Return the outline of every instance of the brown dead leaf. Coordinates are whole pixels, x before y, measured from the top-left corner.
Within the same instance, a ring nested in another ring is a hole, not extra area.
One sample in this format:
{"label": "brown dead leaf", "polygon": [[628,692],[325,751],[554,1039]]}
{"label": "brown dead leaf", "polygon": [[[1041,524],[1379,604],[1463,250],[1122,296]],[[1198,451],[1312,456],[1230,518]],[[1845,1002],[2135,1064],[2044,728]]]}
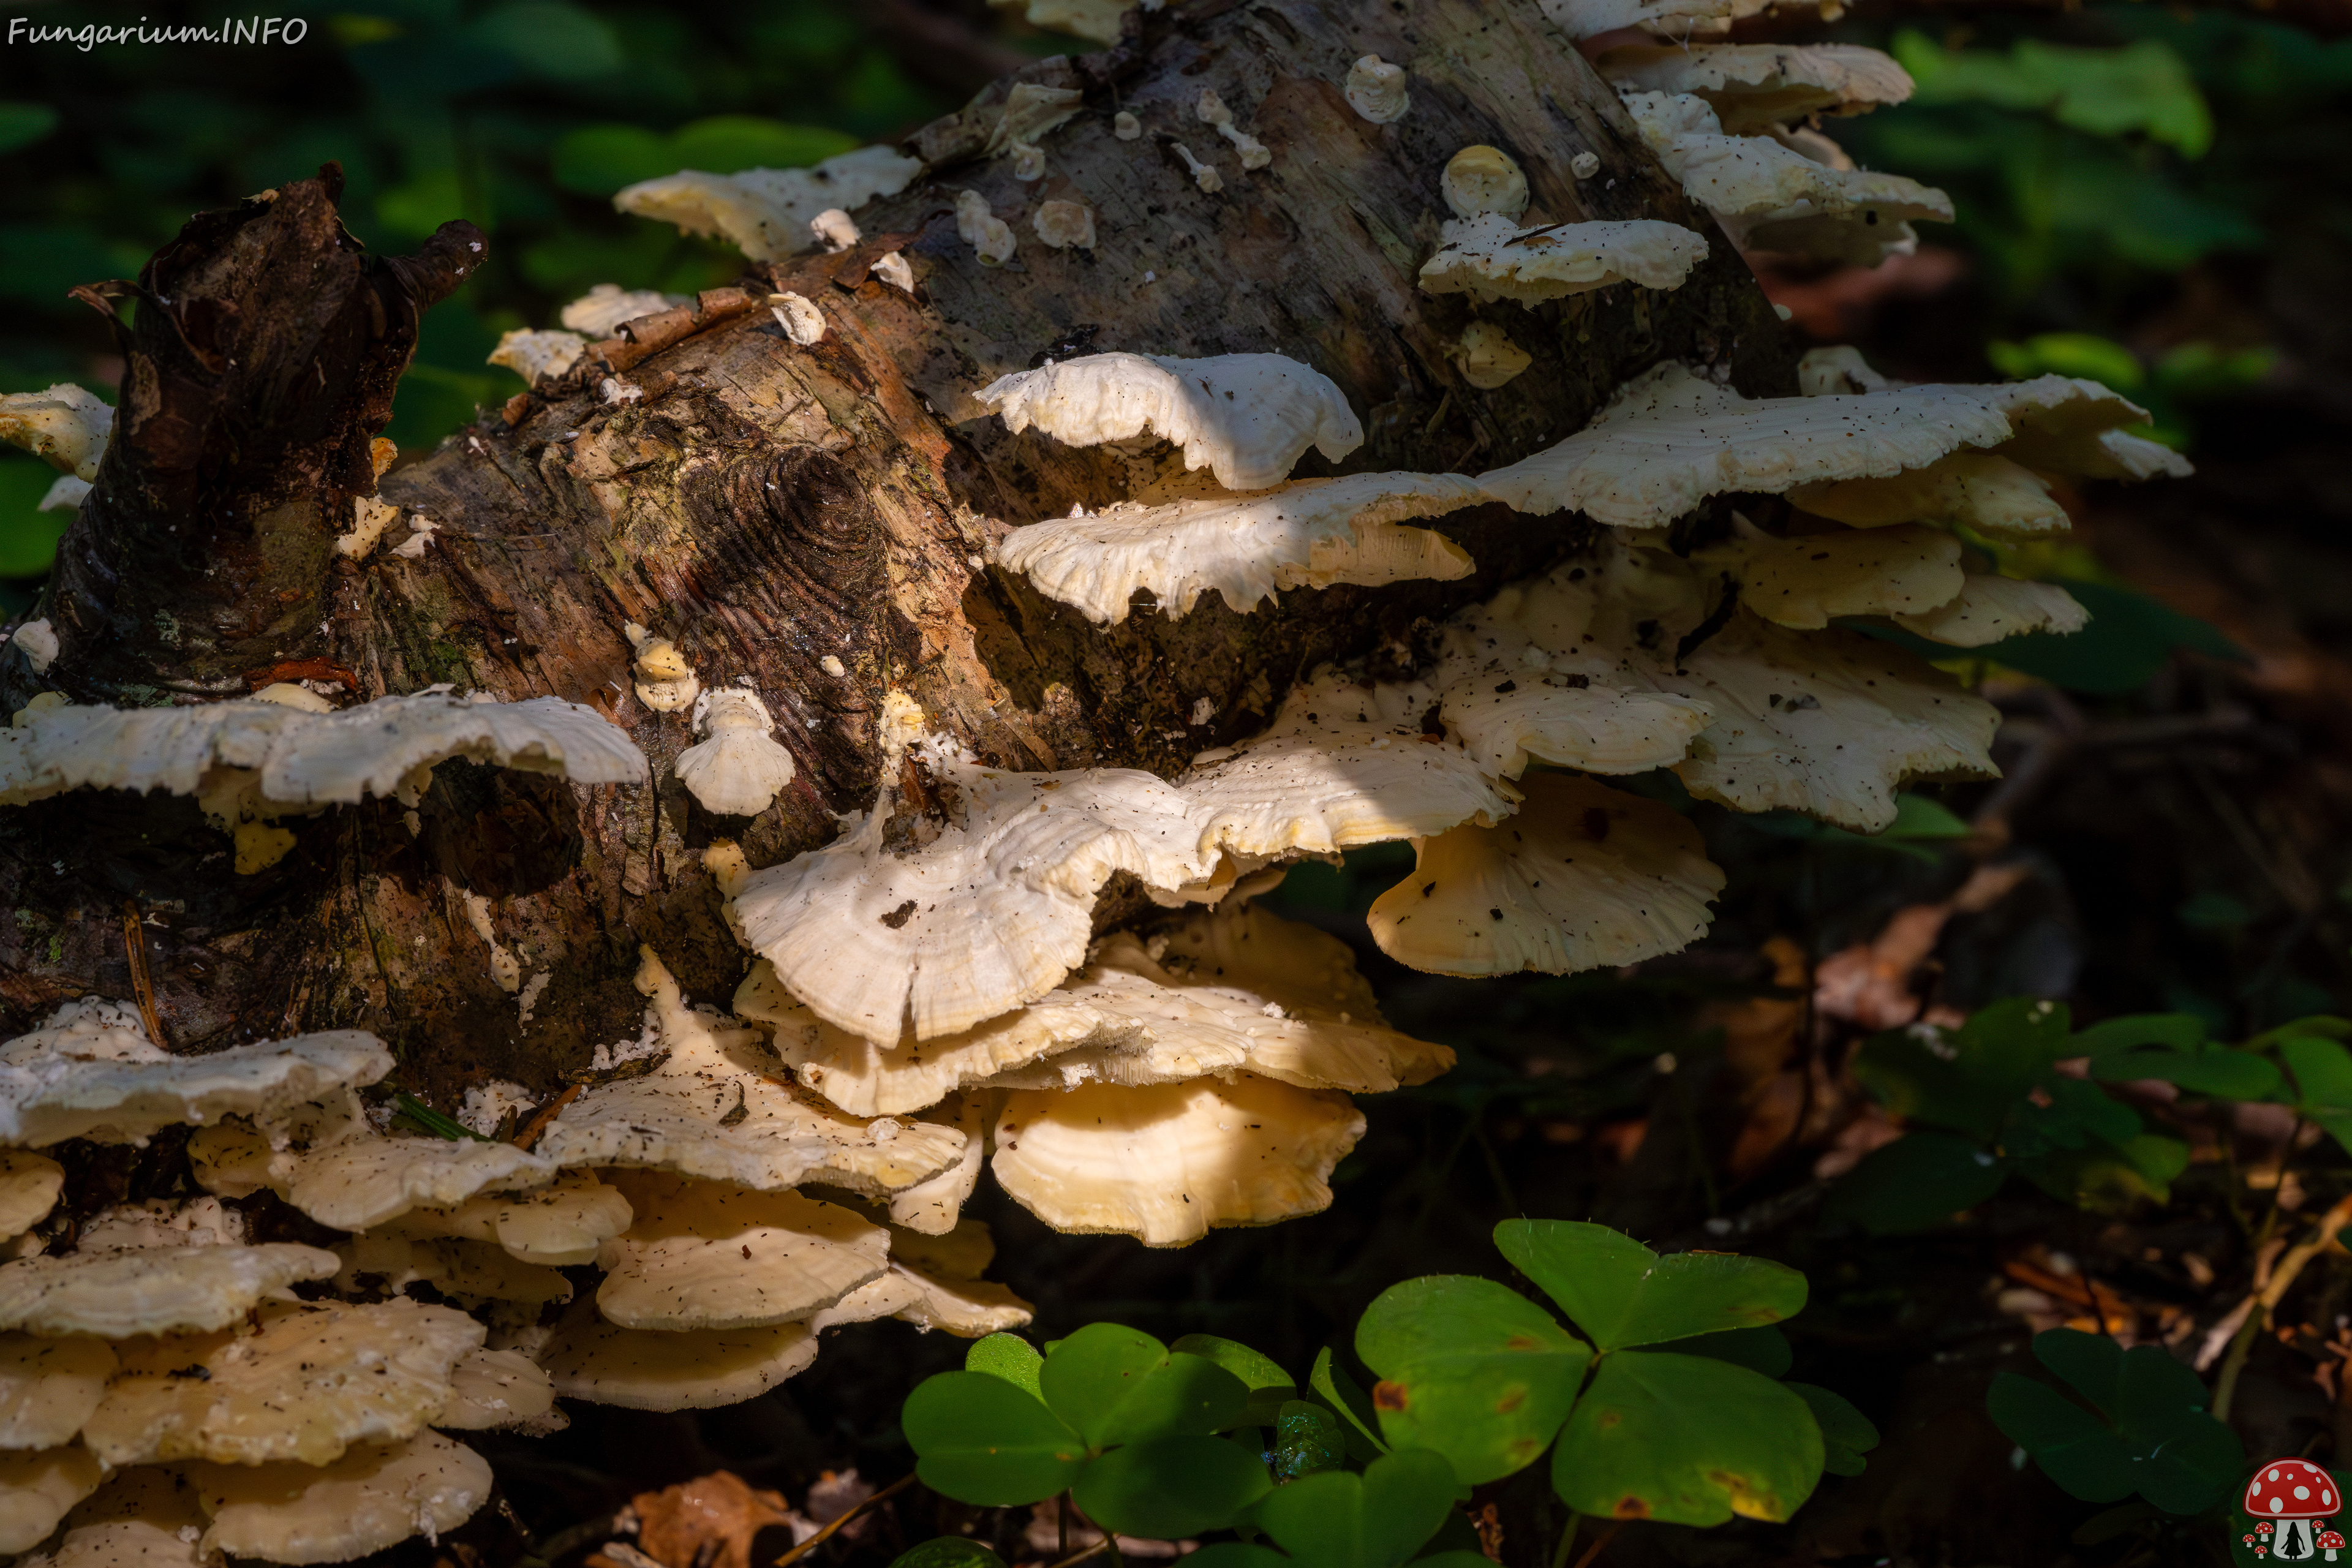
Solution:
{"label": "brown dead leaf", "polygon": [[638,1548],[666,1568],[751,1568],[752,1541],[762,1530],[781,1526],[792,1531],[794,1544],[814,1532],[815,1526],[791,1508],[779,1492],[755,1489],[731,1472],[722,1470],[656,1492],[638,1495],[630,1504],[638,1521]]}

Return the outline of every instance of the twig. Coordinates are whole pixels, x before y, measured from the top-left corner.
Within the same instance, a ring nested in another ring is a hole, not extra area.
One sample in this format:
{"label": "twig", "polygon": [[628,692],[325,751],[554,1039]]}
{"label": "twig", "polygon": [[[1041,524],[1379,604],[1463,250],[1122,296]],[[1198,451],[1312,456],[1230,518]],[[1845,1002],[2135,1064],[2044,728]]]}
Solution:
{"label": "twig", "polygon": [[1087,1561],[1109,1549],[1112,1543],[1112,1538],[1107,1534],[1100,1541],[1053,1564],[1051,1568],[1074,1568],[1077,1564]]}
{"label": "twig", "polygon": [[562,1090],[526,1125],[514,1140],[515,1146],[526,1151],[530,1151],[557,1114],[582,1092],[583,1085],[572,1084]]}
{"label": "twig", "polygon": [[1590,1568],[1591,1564],[1624,1526],[1625,1521],[1620,1520],[1615,1521],[1596,1539],[1593,1543],[1578,1560],[1576,1568]]}
{"label": "twig", "polygon": [[864,1513],[912,1484],[917,1477],[911,1471],[831,1521],[806,1541],[792,1548],[776,1560],[774,1568],[783,1568],[807,1555],[834,1534]]}
{"label": "twig", "polygon": [[151,1041],[160,1047],[169,1048],[163,1035],[146,955],[142,924],[135,899],[126,899],[123,903],[122,917],[127,956],[133,990]]}
{"label": "twig", "polygon": [[2322,1216],[2313,1235],[2282,1255],[2267,1284],[2252,1299],[2245,1323],[2232,1342],[2215,1385],[2211,1415],[2226,1421],[2239,1377],[2257,1334],[2269,1323],[2271,1313],[2306,1265],[2334,1241],[2338,1230],[2352,1221],[2352,1194],[2341,1199]]}

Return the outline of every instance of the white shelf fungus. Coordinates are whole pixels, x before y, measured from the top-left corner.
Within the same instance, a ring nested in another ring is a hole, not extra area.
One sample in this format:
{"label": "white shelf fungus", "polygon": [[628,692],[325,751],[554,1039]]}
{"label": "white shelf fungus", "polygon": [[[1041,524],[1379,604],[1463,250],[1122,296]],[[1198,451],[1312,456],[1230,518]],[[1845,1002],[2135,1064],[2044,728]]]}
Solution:
{"label": "white shelf fungus", "polygon": [[826,331],[826,322],[821,310],[814,303],[797,293],[788,291],[772,297],[772,314],[791,342],[799,346],[811,346],[822,340]]}
{"label": "white shelf fungus", "polygon": [[248,1142],[260,1136],[237,1127],[207,1129],[191,1141],[191,1156],[200,1168],[229,1164],[228,1145],[247,1142],[247,1162],[257,1153],[266,1160],[267,1184],[296,1208],[321,1224],[346,1231],[368,1231],[418,1207],[449,1208],[487,1191],[540,1186],[552,1178],[556,1170],[546,1159],[509,1143],[420,1136],[385,1136],[361,1129],[318,1146],[255,1152]]}
{"label": "white shelf fungus", "polygon": [[98,1406],[118,1363],[107,1343],[89,1338],[45,1338],[21,1333],[0,1334],[0,1450],[49,1449],[70,1442]]}
{"label": "white shelf fungus", "polygon": [[1700,566],[1727,570],[1738,584],[1741,604],[1769,622],[1795,629],[1816,630],[1828,626],[1832,619],[1858,616],[1917,614],[1948,605],[1960,594],[1964,582],[1960,542],[1948,532],[1914,523],[1876,530],[1834,531],[1736,542],[1699,552],[1693,558]]}
{"label": "white shelf fungus", "polygon": [[1420,269],[1420,289],[1433,295],[1465,293],[1481,301],[1514,300],[1530,305],[1630,281],[1646,289],[1677,289],[1708,252],[1706,239],[1680,225],[1649,219],[1553,225],[1522,231],[1513,219],[1491,214],[1443,225],[1444,247]]}
{"label": "white shelf fungus", "polygon": [[1467,220],[1493,214],[1516,223],[1528,205],[1529,193],[1526,175],[1517,161],[1497,148],[1477,143],[1457,152],[1445,166],[1441,178],[1441,194],[1457,219]]}
{"label": "white shelf fungus", "polygon": [[874,811],[833,845],[751,875],[730,904],[747,946],[771,961],[782,982],[823,1019],[885,1045],[896,1044],[909,1023],[919,1040],[954,1034],[1043,995],[1084,959],[1096,893],[1118,871],[1132,873],[1151,886],[1174,887],[1208,874],[1197,833],[1177,792],[1149,773],[1129,769],[1028,774],[985,767],[947,745],[929,744],[903,765],[929,771],[927,790],[945,821],[923,816],[921,846],[902,853],[887,832],[894,809],[922,806],[887,786]]}
{"label": "white shelf fungus", "polygon": [[1044,1221],[1065,1233],[1133,1235],[1149,1247],[1180,1247],[1202,1238],[1213,1227],[1266,1225],[1326,1209],[1331,1201],[1328,1173],[1362,1133],[1365,1120],[1342,1094],[1308,1090],[1244,1074],[1233,1079],[1132,1089],[1097,1083],[1068,1091],[1026,1091],[1009,1094],[997,1123],[992,1169],[1004,1191]]}
{"label": "white shelf fungus", "polygon": [[1622,90],[1695,95],[1715,110],[1723,132],[1734,135],[1752,135],[1817,114],[1849,115],[1906,100],[1915,88],[1911,78],[1894,59],[1874,48],[1835,45],[1759,45],[1639,46],[1611,50],[1599,62],[1602,74]]}
{"label": "white shelf fungus", "polygon": [[914,294],[916,283],[910,264],[902,253],[894,250],[884,255],[876,260],[870,270],[871,276],[909,295]]}
{"label": "white shelf fungus", "polygon": [[1365,55],[1352,64],[1344,83],[1344,94],[1350,106],[1360,118],[1373,124],[1391,124],[1404,117],[1411,106],[1406,70],[1402,66],[1386,63],[1377,55]]}
{"label": "white shelf fungus", "polygon": [[58,471],[86,481],[94,480],[112,429],[115,409],[96,395],[73,384],[58,384],[40,393],[16,393],[0,396],[0,439],[35,454]]}
{"label": "white shelf fungus", "polygon": [[195,795],[218,816],[241,808],[237,793],[250,784],[262,808],[298,811],[390,795],[414,805],[436,763],[456,757],[591,784],[645,782],[646,762],[625,732],[590,708],[548,696],[514,702],[472,700],[436,691],[377,700],[330,713],[314,713],[253,698],[184,707],[130,710],[68,705],[35,712],[20,729],[25,735],[0,804],[23,804],[81,786]]}
{"label": "white shelf fungus", "polygon": [[636,1217],[627,1232],[604,1245],[598,1261],[607,1272],[595,1299],[607,1321],[630,1329],[679,1331],[755,1328],[803,1321],[882,1275],[889,1259],[889,1233],[845,1208],[790,1192],[757,1192],[721,1183],[687,1181],[659,1173],[615,1173]]}
{"label": "white shelf fungus", "polygon": [[337,1031],[232,1047],[205,1056],[173,1057],[147,1042],[142,1031],[87,1027],[102,1005],[86,1001],[64,1005],[39,1029],[0,1045],[0,1143],[41,1147],[79,1136],[109,1142],[138,1142],[167,1126],[197,1125],[232,1114],[266,1115],[342,1087],[373,1082],[391,1069],[392,1058],[373,1037],[355,1031]]}
{"label": "white shelf fungus", "polygon": [[1475,482],[1458,475],[1386,473],[1292,482],[1255,493],[1195,499],[1147,508],[1121,502],[1097,513],[1038,522],[1017,529],[997,546],[998,564],[1027,576],[1039,591],[1103,625],[1125,621],[1137,589],[1148,590],[1171,619],[1190,614],[1204,593],[1215,590],[1236,613],[1249,613],[1279,590],[1344,583],[1371,584],[1411,579],[1458,580],[1475,568],[1466,552],[1433,531],[1401,526],[1403,521],[1456,511],[1489,500]]}
{"label": "white shelf fungus", "polygon": [[707,738],[679,753],[674,771],[704,809],[719,815],[755,816],[765,810],[795,776],[792,753],[772,736],[772,720],[763,700],[754,692],[737,686],[704,691],[694,704],[694,727]]}
{"label": "white shelf fungus", "polygon": [[919,1121],[953,1129],[964,1135],[965,1144],[955,1161],[939,1173],[888,1195],[887,1215],[891,1226],[921,1234],[941,1235],[958,1227],[962,1208],[975,1191],[986,1152],[986,1131],[992,1098],[984,1093],[953,1096],[919,1114]]}
{"label": "white shelf fungus", "polygon": [[295,1282],[332,1278],[341,1265],[333,1253],[297,1244],[275,1243],[254,1247],[227,1245],[79,1252],[57,1257],[32,1257],[0,1265],[0,1331],[16,1330],[41,1335],[90,1334],[115,1340],[131,1335],[216,1330],[234,1323],[263,1300]]}
{"label": "white shelf fungus", "polygon": [[397,1299],[373,1306],[330,1301],[272,1310],[250,1336],[218,1334],[194,1341],[166,1338],[122,1350],[123,1366],[83,1431],[84,1442],[110,1467],[197,1458],[243,1466],[281,1462],[324,1466],[354,1444],[404,1441],[429,1426],[449,1398],[451,1371],[461,1355],[483,1345],[484,1326],[456,1310]]}
{"label": "white shelf fungus", "polygon": [[2048,481],[2006,456],[1961,451],[1895,476],[1822,482],[1796,487],[1789,492],[1791,502],[1805,510],[1856,527],[1872,528],[1913,521],[1955,523],[2000,538],[2021,538],[2071,530],[2072,519],[2053,494]]}
{"label": "white shelf fungus", "polygon": [[924,164],[887,146],[870,146],[835,156],[805,169],[752,169],[724,176],[690,170],[627,186],[613,197],[616,210],[675,225],[687,234],[722,237],[753,261],[776,261],[811,246],[811,222],[828,208],[850,212],[876,198],[899,194],[921,171]]}
{"label": "white shelf fungus", "polygon": [[0,1242],[17,1237],[47,1215],[63,1186],[63,1167],[38,1154],[0,1149]]}
{"label": "white shelf fungus", "polygon": [[678,1331],[626,1329],[603,1320],[591,1301],[582,1300],[570,1309],[539,1357],[559,1396],[640,1410],[661,1411],[709,1408],[738,1404],[762,1394],[812,1364],[819,1350],[815,1331],[803,1321],[759,1328]]}
{"label": "white shelf fungus", "polygon": [[2042,471],[2099,478],[2138,478],[2189,471],[2186,461],[2124,428],[2146,422],[2146,412],[2096,383],[2055,376],[1994,385],[1917,385],[1864,395],[1749,400],[1694,376],[1680,364],[1666,364],[1635,378],[1587,429],[1510,466],[1479,476],[1479,482],[1517,510],[1538,515],[1574,509],[1614,528],[1661,529],[1712,495],[1732,491],[1782,492],[1834,480],[1892,478],[1965,448],[1989,449]]}
{"label": "white shelf fungus", "polygon": [[604,283],[593,286],[588,294],[565,305],[560,312],[561,327],[594,340],[613,337],[625,322],[692,302],[690,296],[668,294],[650,289],[626,290],[617,284]]}
{"label": "white shelf fungus", "polygon": [[1017,249],[1017,240],[1009,226],[992,214],[986,197],[976,191],[966,189],[957,194],[956,213],[959,236],[969,245],[983,266],[1000,266],[1013,258]]}
{"label": "white shelf fungus", "polygon": [[632,635],[636,651],[633,664],[634,689],[640,701],[655,712],[675,712],[693,705],[702,688],[693,667],[671,639],[647,635],[641,637]]}
{"label": "white shelf fungus", "polygon": [[969,1220],[940,1236],[929,1237],[893,1231],[891,1275],[909,1288],[910,1297],[893,1314],[926,1329],[940,1329],[961,1337],[974,1338],[1020,1328],[1033,1320],[1034,1309],[1007,1288],[978,1278],[993,1258],[996,1247],[986,1224]]}
{"label": "white shelf fungus", "polygon": [[1064,33],[1104,44],[1117,44],[1121,37],[1122,15],[1140,4],[1148,10],[1158,10],[1162,0],[990,0],[991,5],[1001,9],[1025,8],[1024,18],[1030,25],[1040,29]]}
{"label": "white shelf fungus", "polygon": [[[572,369],[585,350],[588,341],[578,333],[568,331],[510,330],[503,333],[486,363],[513,370],[529,384],[562,374]],[[380,537],[383,525],[378,522],[375,531]]]}
{"label": "white shelf fungus", "polygon": [[1309,367],[1277,354],[1247,353],[1192,360],[1120,353],[1087,356],[1003,376],[976,395],[1016,434],[1034,426],[1072,446],[1090,446],[1151,435],[1181,447],[1187,469],[1211,468],[1219,485],[1230,490],[1262,489],[1281,482],[1310,444],[1335,463],[1362,445],[1363,430],[1337,384]]}
{"label": "white shelf fungus", "polygon": [[1040,241],[1055,250],[1074,247],[1091,251],[1097,247],[1097,237],[1094,214],[1091,208],[1082,203],[1062,200],[1051,200],[1041,204],[1033,218],[1033,227]]}
{"label": "white shelf fungus", "polygon": [[1926,612],[1895,615],[1895,624],[1929,640],[1960,647],[1980,647],[2028,633],[2067,635],[2082,630],[2091,620],[2087,610],[2058,584],[1969,573],[1958,595],[1948,604]]}
{"label": "white shelf fungus", "polygon": [[520,1193],[481,1194],[447,1209],[415,1208],[385,1224],[378,1233],[396,1237],[458,1238],[497,1245],[517,1261],[552,1268],[592,1263],[604,1241],[625,1230],[633,1220],[629,1203],[614,1189],[585,1172],[567,1172],[544,1187]]}
{"label": "white shelf fungus", "polygon": [[[1775,5],[1775,0],[1539,0],[1545,16],[1580,42],[1622,29],[1638,28],[1671,43],[1722,36],[1738,20],[1759,15]],[[1844,9],[1842,0],[1783,0],[1784,9],[1816,10],[1823,21],[1835,21]]]}
{"label": "white shelf fungus", "polygon": [[1467,821],[1497,822],[1513,809],[1479,764],[1461,746],[1425,728],[1433,695],[1424,685],[1365,685],[1342,673],[1324,672],[1294,687],[1268,729],[1233,748],[1202,754],[1179,785],[1188,805],[1202,823],[1206,841],[1239,855],[1328,854],[1360,845],[1433,835]]}
{"label": "white shelf fungus", "polygon": [[100,1463],[80,1447],[61,1447],[40,1451],[0,1452],[0,1554],[29,1552],[48,1537],[74,1506],[97,1489],[106,1474]]}
{"label": "white shelf fungus", "polygon": [[450,1397],[434,1424],[446,1430],[487,1430],[534,1422],[548,1415],[554,1404],[553,1387],[545,1373],[527,1357],[513,1350],[474,1350],[460,1357],[450,1373]]}
{"label": "white shelf fungus", "polygon": [[213,1562],[199,1547],[205,1522],[194,1488],[173,1470],[143,1467],[115,1475],[66,1515],[64,1534],[51,1552],[21,1558],[21,1568],[210,1568]]}
{"label": "white shelf fungus", "polygon": [[44,674],[57,658],[60,647],[55,630],[47,618],[26,621],[17,626],[7,640],[23,654],[29,670],[37,676]]}
{"label": "white shelf fungus", "polygon": [[963,1136],[952,1129],[883,1121],[869,1124],[840,1113],[775,1080],[773,1062],[754,1031],[725,1027],[721,1021],[684,1005],[675,983],[648,952],[638,984],[654,994],[666,1060],[649,1073],[586,1089],[549,1124],[536,1150],[558,1165],[650,1167],[771,1192],[811,1182],[883,1194],[914,1184],[949,1166],[962,1150]]}
{"label": "white shelf fungus", "polygon": [[1562,973],[1635,962],[1683,949],[1706,933],[1709,904],[1725,885],[1724,874],[1706,858],[1698,829],[1665,805],[1566,774],[1546,773],[1526,780],[1527,799],[1517,816],[1494,827],[1465,826],[1417,843],[1415,872],[1375,900],[1367,918],[1375,941],[1388,955],[1418,970],[1486,977],[1530,971]]}
{"label": "white shelf fungus", "polygon": [[401,1444],[353,1449],[327,1466],[198,1464],[188,1472],[212,1521],[200,1550],[286,1564],[336,1563],[369,1555],[421,1533],[433,1538],[463,1523],[488,1500],[495,1480],[488,1464],[471,1449],[433,1432],[423,1432]]}
{"label": "white shelf fungus", "polygon": [[829,253],[837,254],[852,248],[861,241],[862,234],[849,214],[837,206],[823,210],[811,218],[808,226],[813,240]]}
{"label": "white shelf fungus", "polygon": [[1483,391],[1496,389],[1513,380],[1533,363],[1532,358],[1513,342],[1505,330],[1489,322],[1475,321],[1465,331],[1454,350],[1465,381]]}

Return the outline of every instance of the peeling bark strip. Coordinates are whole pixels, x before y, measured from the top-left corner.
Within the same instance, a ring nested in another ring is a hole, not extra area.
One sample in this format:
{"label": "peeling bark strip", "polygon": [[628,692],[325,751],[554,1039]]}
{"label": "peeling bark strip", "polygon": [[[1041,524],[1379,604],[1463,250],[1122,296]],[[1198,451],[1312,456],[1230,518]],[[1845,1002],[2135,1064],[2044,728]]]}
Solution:
{"label": "peeling bark strip", "polygon": [[[245,691],[247,673],[325,660],[370,698],[444,682],[511,700],[550,694],[597,705],[653,759],[656,789],[587,788],[447,763],[415,815],[384,801],[290,822],[298,848],[245,879],[188,800],[86,794],[0,813],[0,987],[12,1033],[72,994],[131,995],[119,911],[137,900],[163,1027],[183,1049],[330,1026],[368,1027],[396,1045],[401,1085],[442,1103],[491,1076],[549,1089],[638,1026],[637,942],[651,942],[695,999],[724,1000],[746,968],[698,852],[730,837],[761,867],[831,840],[837,815],[873,804],[882,694],[897,688],[991,763],[1030,770],[1118,763],[1173,773],[1192,754],[1259,729],[1291,683],[1328,658],[1411,647],[1418,627],[1557,559],[1577,529],[1488,507],[1433,520],[1480,568],[1462,581],[1299,592],[1251,617],[1210,598],[1181,622],[1147,611],[1099,629],[982,563],[1005,526],[1123,500],[1168,477],[1168,458],[1008,435],[970,395],[1003,374],[1088,349],[1180,355],[1278,352],[1329,375],[1367,426],[1345,469],[1477,470],[1518,458],[1580,426],[1620,381],[1664,357],[1720,365],[1752,396],[1795,390],[1784,337],[1741,261],[1643,148],[1614,95],[1532,1],[1215,0],[1155,15],[1108,53],[1024,67],[1022,79],[1085,94],[1079,115],[1044,140],[1047,174],[1027,185],[987,149],[1013,80],[914,139],[930,175],[857,216],[869,239],[845,254],[796,258],[627,334],[384,483],[384,497],[440,525],[420,557],[335,555],[421,311],[470,272],[481,237],[453,223],[413,259],[368,262],[335,219],[335,174],[195,222],[123,292],[140,296],[120,430],[43,606],[65,645],[50,673],[75,699],[124,703]],[[1437,247],[1446,162],[1476,142],[1503,148],[1528,174],[1528,222],[1666,218],[1707,234],[1711,257],[1671,295],[1624,288],[1531,309],[1419,293],[1417,268]],[[668,771],[691,737],[687,711],[652,712],[635,693],[626,622],[674,641],[705,689],[744,686],[763,700],[797,768],[777,805],[749,823],[704,813]],[[1097,247],[1051,249],[1019,215],[1013,263],[984,268],[956,231],[961,189],[1009,217],[1057,199],[1094,210]],[[1361,120],[1342,96],[1351,62],[1370,53],[1411,67],[1413,110],[1384,126]],[[1536,363],[1498,390],[1477,391],[1451,357],[1465,328],[1491,317]],[[802,349],[755,301],[775,288],[814,300],[830,330]],[[1210,88],[1273,158],[1255,172],[1195,112]],[[492,940],[520,964],[530,1016],[494,977]],[[914,263],[914,296],[867,275],[894,248]],[[0,669],[11,710],[43,686],[13,657]],[[1183,140],[1223,174],[1205,195],[1171,147]],[[1149,134],[1118,141],[1119,110]]]}

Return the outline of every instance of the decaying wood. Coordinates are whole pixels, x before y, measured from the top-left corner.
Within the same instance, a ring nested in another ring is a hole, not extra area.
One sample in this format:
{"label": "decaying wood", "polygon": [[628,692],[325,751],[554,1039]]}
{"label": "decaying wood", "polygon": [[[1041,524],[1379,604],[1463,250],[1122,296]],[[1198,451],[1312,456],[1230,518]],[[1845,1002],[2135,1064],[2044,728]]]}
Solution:
{"label": "decaying wood", "polygon": [[[329,184],[290,185],[270,207],[199,217],[142,283],[190,302],[138,314],[123,426],[42,607],[67,646],[45,681],[11,656],[0,667],[12,708],[46,687],[121,703],[242,691],[271,669],[346,670],[362,698],[448,683],[511,699],[551,694],[595,704],[653,759],[655,788],[582,787],[452,763],[413,819],[386,801],[295,822],[296,851],[243,879],[190,801],[80,793],[0,815],[0,998],[19,1027],[70,995],[131,994],[120,910],[136,900],[163,1024],[182,1048],[328,1025],[373,1028],[400,1050],[403,1085],[441,1101],[492,1075],[551,1090],[600,1044],[637,1033],[636,947],[650,942],[696,998],[724,1003],[746,965],[699,854],[716,837],[739,837],[756,866],[816,847],[875,797],[874,721],[886,689],[901,689],[982,755],[1022,770],[1122,764],[1162,772],[1261,725],[1292,679],[1335,657],[1408,664],[1418,626],[1543,566],[1573,542],[1572,524],[1486,509],[1437,521],[1480,564],[1465,582],[1299,592],[1249,617],[1210,600],[1180,622],[1147,611],[1099,629],[982,563],[1006,527],[1123,499],[1171,476],[1166,456],[1009,437],[971,395],[1003,373],[1086,351],[1288,353],[1331,376],[1363,416],[1368,440],[1343,468],[1477,471],[1520,457],[1580,427],[1623,377],[1667,356],[1721,365],[1751,395],[1794,391],[1786,342],[1739,258],[1646,154],[1609,90],[1530,0],[1207,2],[1158,14],[1111,51],[1024,68],[1026,79],[1084,91],[1084,111],[1045,139],[1047,176],[1025,185],[983,147],[1010,84],[915,139],[933,168],[913,189],[858,212],[864,243],[746,277],[747,293],[788,288],[819,302],[830,329],[814,347],[794,347],[766,311],[709,299],[673,332],[494,414],[384,482],[383,496],[441,525],[421,559],[332,554],[413,333],[413,311],[452,286],[478,237],[453,225],[415,260],[363,266],[334,221]],[[1673,294],[1622,288],[1533,310],[1420,295],[1414,274],[1436,247],[1444,163],[1477,142],[1511,152],[1535,191],[1528,222],[1662,216],[1709,234],[1711,258]],[[670,776],[688,716],[650,712],[632,693],[627,621],[675,638],[708,686],[748,683],[769,703],[799,777],[758,820],[713,819]],[[1349,63],[1370,52],[1412,68],[1413,111],[1398,124],[1367,124],[1340,96]],[[1471,389],[1447,352],[1476,317],[1502,324],[1536,364],[1498,391]],[[980,191],[1022,239],[1012,266],[987,268],[958,237],[951,208],[960,189]],[[528,1014],[499,986],[460,895],[489,899],[496,939],[545,982]],[[1093,206],[1101,242],[1091,254],[1039,243],[1028,218],[1054,198]],[[1275,157],[1248,174],[1193,106],[1213,88]],[[866,275],[892,248],[914,264],[913,297]],[[1223,192],[1201,193],[1173,147],[1180,141],[1223,174]],[[1143,140],[1112,135],[1117,110],[1142,119]],[[1580,184],[1567,171],[1588,150],[1602,171]]]}

